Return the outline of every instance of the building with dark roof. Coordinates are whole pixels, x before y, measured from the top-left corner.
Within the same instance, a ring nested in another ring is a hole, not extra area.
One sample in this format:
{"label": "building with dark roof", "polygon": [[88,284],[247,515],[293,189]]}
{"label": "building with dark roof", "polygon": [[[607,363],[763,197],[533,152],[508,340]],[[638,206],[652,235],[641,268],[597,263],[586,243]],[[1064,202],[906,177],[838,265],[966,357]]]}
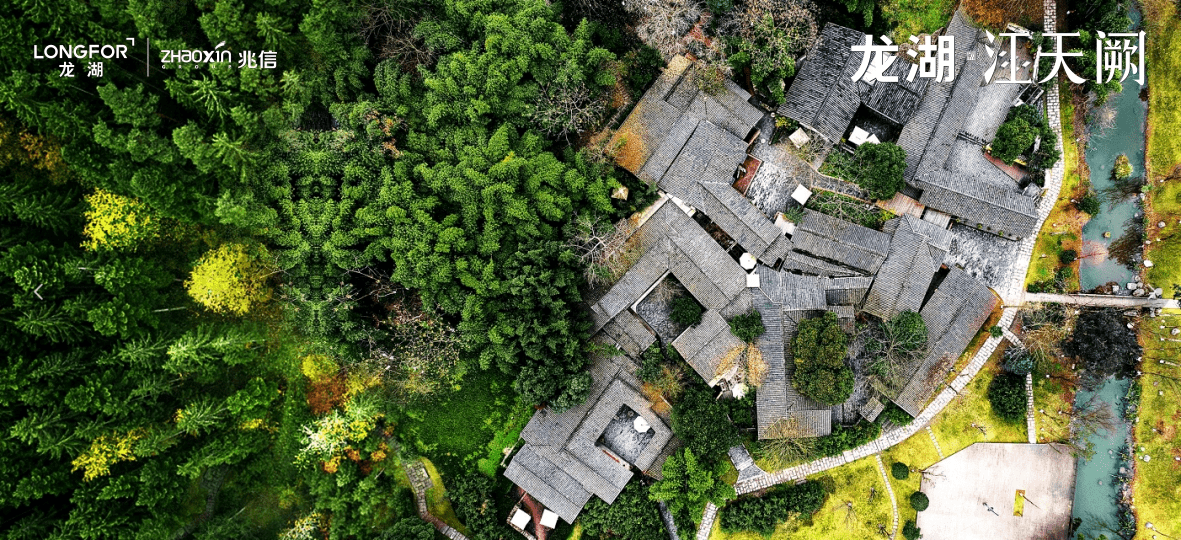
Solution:
{"label": "building with dark roof", "polygon": [[982,31],[970,25],[961,12],[957,11],[944,34],[954,37],[956,76],[952,83],[936,83],[930,86],[917,111],[902,130],[897,143],[906,151],[905,179],[911,187],[922,192],[915,197],[927,207],[949,214],[968,226],[975,226],[1005,236],[1021,238],[1033,233],[1037,222],[1036,197],[1022,192],[1014,180],[977,154],[961,161],[974,164],[971,171],[953,170],[960,153],[982,154],[978,141],[979,135],[966,132],[966,124],[972,115],[987,112],[996,117],[996,110],[978,111],[979,107],[1008,108],[1011,103],[980,99],[985,72],[992,63],[994,51],[988,47]]}
{"label": "building with dark roof", "polygon": [[[633,467],[641,471],[660,468],[668,454],[665,448],[675,440],[670,429],[651,409],[648,401],[639,391],[640,384],[633,374],[635,366],[624,357],[597,356],[591,365],[592,387],[586,402],[560,413],[547,408],[536,412],[520,434],[526,443],[514,456],[504,473],[506,477],[567,522],[572,523],[593,494],[611,504],[634,475]],[[645,433],[640,448],[629,448],[635,456],[630,463],[600,440],[621,411],[630,410],[632,415],[644,418],[651,433]]]}
{"label": "building with dark roof", "polygon": [[952,267],[937,285],[920,312],[928,330],[928,353],[911,371],[901,391],[889,397],[900,407],[913,416],[917,416],[939,386],[956,360],[1000,303],[999,297],[985,285],[968,274]]}
{"label": "building with dark roof", "polygon": [[886,228],[892,232],[889,253],[874,279],[861,310],[885,320],[891,319],[903,311],[917,312],[921,309],[932,280],[951,247],[952,235],[948,230],[908,214],[889,221]]}
{"label": "building with dark roof", "polygon": [[858,112],[859,107],[864,106],[891,123],[901,126],[910,120],[926,91],[931,79],[917,76],[908,81],[912,65],[903,55],[897,55],[882,75],[899,77],[895,82],[852,80],[862,60],[863,53],[852,51],[851,46],[864,44],[865,34],[830,22],[825,25],[819,38],[803,59],[778,113],[794,120],[834,145],[842,139]]}
{"label": "building with dark roof", "polygon": [[867,275],[876,273],[888,254],[890,241],[890,235],[815,211],[806,209],[792,237],[792,248],[797,251],[804,252],[817,258],[850,268]]}
{"label": "building with dark roof", "polygon": [[852,80],[861,61],[861,54],[852,52],[851,46],[864,43],[864,33],[832,23],[827,23],[822,30],[819,38],[803,60],[787,93],[778,113],[794,120],[833,143],[840,142],[861,103],[862,86],[869,87],[865,82]]}

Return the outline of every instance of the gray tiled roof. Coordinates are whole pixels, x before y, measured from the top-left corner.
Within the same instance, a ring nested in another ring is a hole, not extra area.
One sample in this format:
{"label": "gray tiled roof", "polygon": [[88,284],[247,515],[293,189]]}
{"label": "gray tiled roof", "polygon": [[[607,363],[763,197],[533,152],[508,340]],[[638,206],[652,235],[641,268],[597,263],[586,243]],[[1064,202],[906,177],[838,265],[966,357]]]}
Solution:
{"label": "gray tiled roof", "polygon": [[948,146],[953,143],[975,101],[984,71],[991,62],[976,39],[979,31],[965,20],[958,10],[942,35],[954,37],[956,70],[954,82],[935,83],[929,87],[917,110],[903,128],[897,143],[906,151],[907,168],[904,176],[910,180],[922,171],[942,168],[947,158]]}
{"label": "gray tiled roof", "polygon": [[890,238],[887,234],[811,210],[805,209],[805,214],[792,237],[793,249],[870,274],[877,272],[888,253]]}
{"label": "gray tiled roof", "polygon": [[699,324],[686,330],[672,342],[672,346],[707,383],[714,379],[723,356],[736,347],[742,347],[744,343],[730,332],[729,325],[716,310],[710,309],[705,312]]}
{"label": "gray tiled roof", "polygon": [[705,201],[701,209],[730,236],[755,257],[771,265],[782,256],[771,253],[773,246],[784,253],[790,248],[790,242],[780,230],[760,210],[728,184],[710,182],[701,184],[705,194]]}
{"label": "gray tiled roof", "polygon": [[791,423],[797,437],[814,437],[831,434],[831,409],[802,396],[795,389],[791,380],[795,365],[790,358],[790,341],[794,336],[798,322],[816,311],[784,310],[766,298],[756,298],[755,306],[762,316],[767,331],[759,337],[756,343],[768,365],[768,372],[756,395],[757,426],[760,438],[769,438],[774,435],[773,426],[782,419]]}
{"label": "gray tiled roof", "polygon": [[821,285],[825,292],[825,298],[828,305],[838,305],[859,306],[873,283],[874,278],[869,276],[857,276],[855,277],[827,277],[821,280]]}
{"label": "gray tiled roof", "polygon": [[920,312],[928,328],[928,354],[912,373],[902,392],[892,400],[913,416],[917,416],[930,397],[938,389],[932,380],[941,380],[946,373],[946,368],[940,373],[932,373],[944,360],[953,364],[1001,301],[987,286],[961,270],[952,268],[935,290]]}
{"label": "gray tiled roof", "polygon": [[[662,166],[667,169],[688,136],[674,129],[678,123],[692,124],[702,120],[722,129],[732,137],[742,141],[762,117],[762,112],[748,102],[750,95],[730,80],[725,80],[725,91],[717,95],[710,95],[700,90],[694,80],[698,74],[693,62],[682,56],[675,56],[657,80],[636,105],[616,134],[614,142],[623,141],[617,162],[623,167],[646,181],[653,182],[663,176],[654,174]],[[730,173],[741,163],[741,159],[728,168]],[[660,160],[652,166],[646,166],[653,157]]]}
{"label": "gray tiled roof", "polygon": [[931,78],[920,77],[917,73],[911,82],[906,80],[911,67],[915,65],[908,62],[904,54],[897,57],[884,74],[888,76],[898,76],[898,83],[892,83],[878,82],[872,86],[867,96],[864,100],[864,104],[888,119],[900,125],[904,124],[910,120],[918,110],[918,106],[926,91]]}
{"label": "gray tiled roof", "polygon": [[1017,191],[959,175],[941,169],[917,178],[914,182],[923,192],[919,200],[922,204],[955,216],[968,225],[982,224],[996,231],[1002,231],[1015,236],[1024,237],[1033,232],[1037,222],[1036,200]]}
{"label": "gray tiled roof", "polygon": [[875,278],[862,309],[866,312],[884,319],[890,319],[904,311],[919,311],[934,275],[941,265],[950,247],[952,238],[950,232],[910,215],[890,221],[895,230],[891,240],[890,252]]}
{"label": "gray tiled roof", "polygon": [[520,435],[527,442],[506,467],[505,476],[568,522],[573,522],[592,494],[609,503],[613,502],[633,475],[629,464],[595,443],[624,404],[648,421],[654,433],[633,464],[642,471],[657,466],[667,457],[668,445],[676,443],[668,426],[651,409],[648,401],[635,387],[636,382],[627,369],[629,365],[626,360],[597,356],[591,366],[592,388],[587,401],[559,414],[547,408],[535,413]]}
{"label": "gray tiled roof", "polygon": [[840,140],[861,103],[859,82],[851,80],[860,63],[861,55],[851,52],[851,46],[863,43],[864,33],[832,23],[826,23],[819,38],[802,62],[778,112],[814,130],[832,143]]}
{"label": "gray tiled roof", "polygon": [[821,310],[827,308],[825,290],[822,286],[822,278],[811,276],[806,276],[780,271],[776,271],[760,264],[755,270],[760,277],[760,284],[756,298],[760,294],[783,310]]}

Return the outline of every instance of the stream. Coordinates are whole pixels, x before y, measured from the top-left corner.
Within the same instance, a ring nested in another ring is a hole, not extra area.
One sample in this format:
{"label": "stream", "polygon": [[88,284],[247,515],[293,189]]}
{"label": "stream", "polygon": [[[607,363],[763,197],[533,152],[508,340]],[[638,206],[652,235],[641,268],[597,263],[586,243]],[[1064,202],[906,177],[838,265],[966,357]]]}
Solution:
{"label": "stream", "polygon": [[[1127,449],[1130,425],[1124,417],[1125,398],[1133,381],[1109,379],[1095,392],[1081,390],[1076,393],[1075,406],[1088,402],[1096,393],[1104,406],[1113,407],[1117,418],[1125,419],[1113,433],[1098,431],[1087,439],[1094,447],[1094,454],[1090,460],[1079,457],[1072,514],[1083,521],[1075,534],[1115,536],[1105,526],[1119,528],[1119,475],[1132,467],[1121,456]],[[1116,156],[1126,153],[1133,168],[1133,176],[1144,175],[1146,104],[1138,97],[1142,88],[1128,77],[1121,92],[1110,96],[1108,102],[1116,113],[1114,125],[1102,131],[1092,128],[1092,135],[1085,151],[1092,187],[1097,193],[1113,185],[1112,172]],[[1142,211],[1137,197],[1127,197],[1113,204],[1104,201],[1100,213],[1083,226],[1083,253],[1096,252],[1103,254],[1084,258],[1080,262],[1080,288],[1085,291],[1112,281],[1119,283],[1121,287],[1137,279],[1137,273],[1106,257],[1107,247],[1122,235],[1128,221]],[[1132,5],[1128,11],[1135,29],[1139,26],[1140,14]],[[1110,238],[1104,238],[1104,232],[1110,232]]]}
{"label": "stream", "polygon": [[[1101,131],[1090,125],[1091,135],[1085,151],[1092,189],[1097,193],[1113,185],[1112,171],[1116,157],[1126,153],[1133,168],[1133,176],[1143,176],[1145,169],[1144,159],[1147,105],[1138,97],[1142,88],[1129,77],[1124,82],[1122,91],[1109,97],[1107,106],[1112,107],[1116,113],[1114,126]],[[1113,280],[1122,287],[1134,280],[1136,273],[1106,256],[1109,245],[1121,236],[1129,219],[1141,212],[1139,201],[1136,197],[1127,197],[1113,205],[1103,201],[1101,213],[1083,225],[1083,254],[1097,252],[1101,254],[1080,259],[1080,289],[1086,291]],[[1140,13],[1130,5],[1129,14],[1135,29],[1139,25]],[[1104,238],[1104,232],[1110,232],[1110,238]]]}

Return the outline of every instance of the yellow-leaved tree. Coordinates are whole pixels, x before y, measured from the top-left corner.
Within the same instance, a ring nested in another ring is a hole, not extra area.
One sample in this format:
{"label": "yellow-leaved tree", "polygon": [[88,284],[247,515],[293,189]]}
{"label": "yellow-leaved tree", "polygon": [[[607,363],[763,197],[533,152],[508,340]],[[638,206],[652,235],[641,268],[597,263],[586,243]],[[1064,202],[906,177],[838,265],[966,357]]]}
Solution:
{"label": "yellow-leaved tree", "polygon": [[86,239],[81,246],[92,251],[109,250],[134,250],[143,245],[159,239],[163,230],[163,219],[137,198],[118,195],[99,188],[92,194],[85,197],[88,208],[84,214],[86,222],[83,232]]}
{"label": "yellow-leaved tree", "polygon": [[133,452],[133,445],[147,433],[141,429],[133,429],[124,433],[115,433],[102,435],[93,440],[87,450],[72,461],[72,472],[82,468],[84,480],[88,481],[109,474],[111,466],[122,461],[134,461],[136,457]]}
{"label": "yellow-leaved tree", "polygon": [[212,311],[237,315],[246,314],[254,306],[270,299],[272,292],[265,282],[270,272],[269,266],[264,263],[266,253],[260,248],[254,248],[238,243],[227,243],[205,253],[195,266],[185,285],[188,294],[198,302]]}

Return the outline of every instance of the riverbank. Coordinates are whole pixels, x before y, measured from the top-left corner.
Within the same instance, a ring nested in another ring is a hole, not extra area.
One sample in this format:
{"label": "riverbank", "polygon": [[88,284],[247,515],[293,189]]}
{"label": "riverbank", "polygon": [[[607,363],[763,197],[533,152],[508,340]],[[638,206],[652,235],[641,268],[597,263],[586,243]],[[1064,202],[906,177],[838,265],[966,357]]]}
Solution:
{"label": "riverbank", "polygon": [[1154,531],[1145,528],[1146,523],[1152,523],[1157,530],[1173,537],[1181,537],[1181,441],[1177,437],[1181,413],[1181,335],[1172,335],[1173,329],[1181,326],[1181,310],[1171,310],[1156,318],[1145,319],[1140,326],[1140,339],[1144,349],[1138,416],[1138,422],[1134,423],[1133,433],[1138,455],[1133,483],[1134,508],[1141,526],[1135,539],[1154,539]]}
{"label": "riverbank", "polygon": [[[1064,275],[1063,292],[1079,291],[1079,254],[1084,252],[1081,239],[1083,226],[1091,216],[1078,209],[1077,202],[1085,196],[1089,187],[1089,170],[1083,153],[1075,139],[1086,130],[1083,107],[1076,106],[1076,97],[1069,83],[1060,81],[1059,86],[1064,172],[1061,190],[1054,207],[1045,221],[1035,244],[1025,282],[1026,289],[1032,283],[1054,279],[1062,268],[1070,268],[1069,273]],[[1068,262],[1063,262],[1062,254],[1069,250],[1077,255]],[[1076,124],[1082,128],[1076,132]]]}
{"label": "riverbank", "polygon": [[[1154,266],[1146,271],[1148,281],[1163,288],[1166,296],[1171,297],[1175,294],[1174,286],[1181,286],[1181,235],[1176,233],[1181,227],[1181,118],[1176,111],[1181,99],[1181,23],[1177,5],[1169,0],[1140,0],[1145,14],[1147,61],[1147,74],[1149,81],[1146,163],[1151,190],[1146,200],[1148,239],[1151,243],[1146,248],[1145,258],[1153,261]],[[1167,225],[1163,228],[1156,226],[1162,222]]]}

